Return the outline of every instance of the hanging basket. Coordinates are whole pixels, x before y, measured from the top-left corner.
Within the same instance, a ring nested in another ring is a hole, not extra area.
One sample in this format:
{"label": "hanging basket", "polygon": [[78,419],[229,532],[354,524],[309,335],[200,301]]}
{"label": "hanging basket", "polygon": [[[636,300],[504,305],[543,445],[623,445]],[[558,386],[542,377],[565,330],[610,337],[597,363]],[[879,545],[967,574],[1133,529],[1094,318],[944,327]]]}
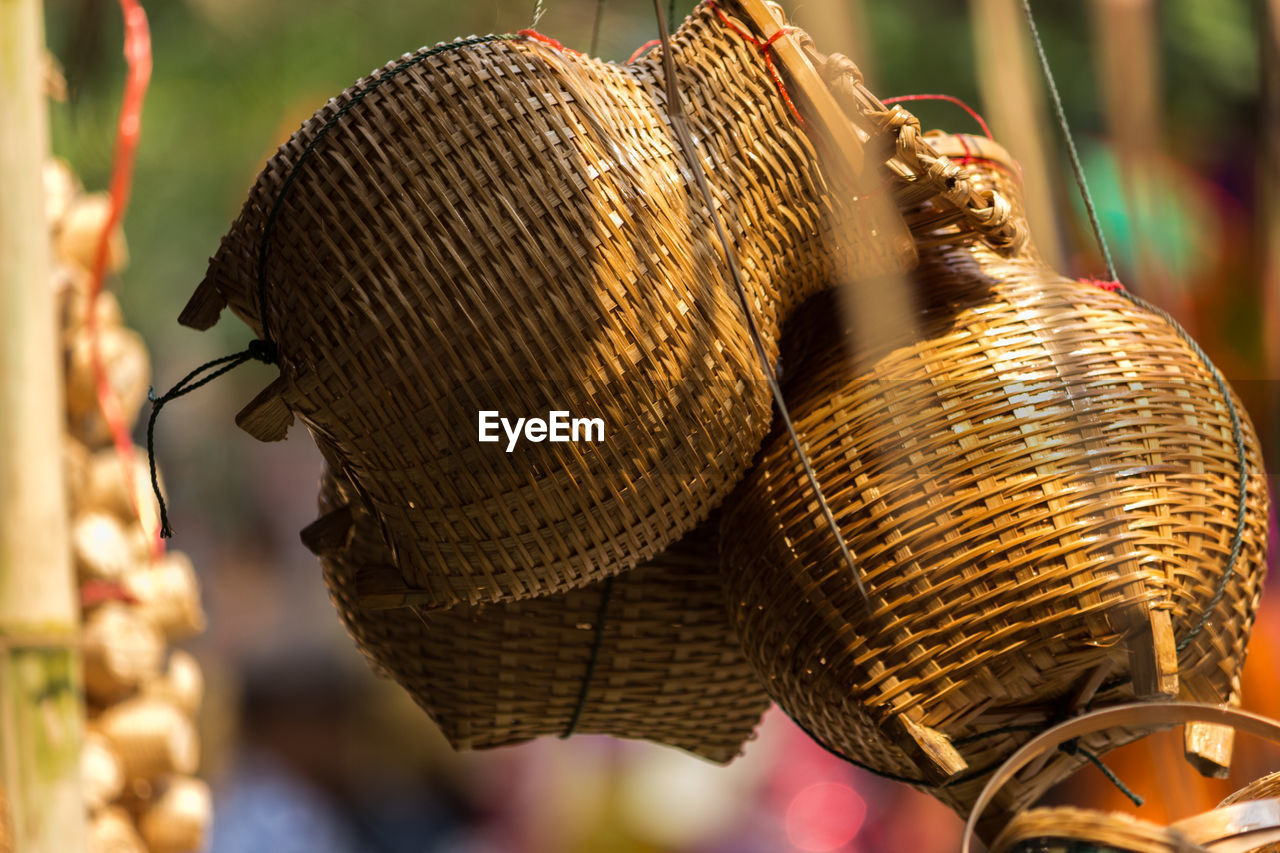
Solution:
{"label": "hanging basket", "polygon": [[[596,61],[529,32],[463,40],[405,56],[328,103],[269,161],[180,320],[197,328],[210,327],[227,304],[264,340],[253,352],[278,359],[282,375],[238,416],[239,424],[263,440],[281,439],[296,414],[379,518],[416,605],[433,608],[559,593],[626,570],[662,551],[704,519],[743,475],[770,425],[770,391],[712,221],[670,125],[660,50],[626,66]],[[902,136],[903,109],[888,110],[867,91],[850,63],[823,56],[760,0],[729,5],[701,4],[674,36],[671,51],[684,110],[760,330],[763,359],[773,363],[779,326],[805,297],[834,283],[900,270],[913,262],[912,241],[890,201],[929,198],[998,242],[1014,239],[997,200],[978,196],[916,136]],[[554,410],[582,423],[591,440],[552,442],[546,433],[511,443],[497,417],[549,419]],[[482,412],[489,415],[488,441],[481,441]]]}
{"label": "hanging basket", "polygon": [[[399,682],[433,718],[456,749],[478,749],[522,742],[541,736],[599,733],[672,745],[719,764],[738,756],[770,702],[742,656],[724,613],[713,532],[703,525],[655,559],[628,573],[566,593],[528,601],[472,606],[423,613],[413,606],[397,607],[394,595],[378,594],[377,573],[390,571],[390,555],[372,519],[346,486],[327,473],[322,485],[321,506],[326,512],[323,534],[313,527],[305,537],[322,556],[325,579],[341,618],[374,668]],[[338,509],[350,520],[345,532],[334,525]]]}
{"label": "hanging basket", "polygon": [[[1267,495],[1257,440],[1244,412],[1197,349],[1163,316],[1120,293],[1065,278],[1046,268],[1029,244],[1008,257],[951,229],[936,229],[930,204],[905,210],[922,249],[905,323],[876,319],[851,335],[832,301],[814,303],[786,333],[796,345],[786,400],[869,594],[865,599],[818,512],[788,436],[777,427],[722,515],[722,567],[731,613],[749,659],[779,705],[825,745],[879,772],[913,781],[964,813],[988,771],[1034,732],[1087,706],[1162,695],[1217,702],[1235,698],[1265,565]],[[1018,210],[1017,166],[996,144],[965,137],[935,137],[933,148],[962,162]],[[1015,812],[1084,760],[1063,753],[1003,790],[999,808]],[[1231,751],[1220,730],[1189,732],[1189,751],[1204,770],[1221,773]],[[1124,740],[1095,743],[1101,752]]]}
{"label": "hanging basket", "polygon": [[[556,593],[632,568],[678,539],[706,517],[740,478],[768,428],[771,399],[740,308],[722,272],[723,256],[668,122],[658,54],[624,67],[591,59],[535,34],[460,41],[403,57],[329,102],[268,162],[181,321],[197,327],[211,326],[224,304],[278,347],[281,376],[240,418],[259,437],[274,438],[295,414],[331,448],[388,533],[407,585],[422,591],[418,604],[434,607]],[[828,176],[756,48],[729,29],[704,4],[674,36],[673,51],[688,118],[748,282],[770,352],[781,314],[840,274],[899,268],[911,241],[886,239],[856,206],[833,200]],[[513,449],[495,420],[493,444],[478,441],[480,412],[543,420],[554,411],[601,426],[589,442],[520,441]]]}

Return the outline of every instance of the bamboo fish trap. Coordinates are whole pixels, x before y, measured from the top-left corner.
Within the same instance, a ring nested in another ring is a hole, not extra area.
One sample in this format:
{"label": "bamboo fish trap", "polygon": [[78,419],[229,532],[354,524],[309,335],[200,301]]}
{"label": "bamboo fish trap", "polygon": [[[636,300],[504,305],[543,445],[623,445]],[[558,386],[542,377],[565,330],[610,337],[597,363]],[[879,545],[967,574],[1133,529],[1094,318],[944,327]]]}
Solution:
{"label": "bamboo fish trap", "polygon": [[[742,312],[726,284],[708,210],[693,190],[670,122],[660,58],[653,54],[626,66],[599,62],[529,32],[456,41],[400,58],[328,103],[269,161],[180,320],[207,329],[227,305],[261,337],[252,354],[278,363],[282,375],[241,413],[237,423],[262,440],[280,439],[297,415],[365,501],[389,539],[405,591],[419,607],[436,608],[559,593],[624,571],[659,553],[705,518],[743,475],[769,426],[771,397]],[[903,269],[913,263],[911,239],[879,187],[892,183],[892,196],[938,197],[938,207],[1000,244],[1017,242],[1005,204],[979,192],[917,135],[900,136],[905,110],[888,110],[866,91],[852,66],[823,56],[760,0],[741,0],[723,8],[703,2],[675,34],[671,47],[685,112],[759,321],[766,358],[775,358],[778,327],[803,299],[833,283]],[[604,440],[596,443],[480,443],[479,411],[534,417],[551,409],[603,421]]]}
{"label": "bamboo fish trap", "polygon": [[[649,562],[628,573],[561,594],[528,601],[470,606],[427,612],[411,607],[366,609],[356,605],[356,590],[374,571],[391,571],[390,555],[373,519],[354,498],[352,489],[326,473],[320,498],[326,521],[305,536],[322,558],[326,582],[341,618],[374,668],[401,684],[433,718],[456,749],[478,749],[522,742],[539,736],[599,733],[672,745],[719,764],[737,757],[770,702],[740,651],[724,611],[717,570],[714,531],[704,525]],[[350,520],[345,530],[334,523],[340,516]]]}
{"label": "bamboo fish trap", "polygon": [[[822,743],[879,772],[917,783],[965,814],[988,772],[1030,735],[1088,706],[1163,695],[1215,702],[1234,701],[1265,566],[1267,499],[1257,440],[1243,411],[1200,352],[1163,317],[1119,292],[1064,278],[1043,266],[1030,243],[1007,257],[951,228],[937,229],[931,204],[905,210],[919,241],[921,264],[912,281],[917,307],[900,335],[852,339],[828,303],[814,304],[786,333],[801,353],[787,395],[792,415],[869,591],[865,601],[815,509],[791,444],[779,428],[767,439],[757,466],[724,506],[722,568],[732,617],[749,659],[777,702]],[[1016,166],[998,145],[969,137],[933,137],[933,148],[963,163],[1018,210]],[[1085,760],[1061,752],[1002,790],[998,810],[1015,813]],[[1230,753],[1229,731],[1196,725],[1187,730],[1189,757],[1208,773],[1224,772]],[[1096,753],[1122,743],[1123,731],[1090,743]]]}

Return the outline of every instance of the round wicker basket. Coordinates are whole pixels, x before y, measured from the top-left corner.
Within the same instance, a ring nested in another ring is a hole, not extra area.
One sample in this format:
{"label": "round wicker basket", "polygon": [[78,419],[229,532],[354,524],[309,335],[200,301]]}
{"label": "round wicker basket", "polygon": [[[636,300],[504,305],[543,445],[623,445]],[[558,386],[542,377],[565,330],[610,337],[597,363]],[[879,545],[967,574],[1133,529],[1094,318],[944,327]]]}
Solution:
{"label": "round wicker basket", "polygon": [[[426,48],[359,82],[321,110],[269,161],[182,319],[193,326],[210,326],[223,304],[278,345],[281,377],[254,409],[283,405],[332,446],[349,478],[384,524],[408,586],[422,590],[422,607],[528,597],[565,590],[634,567],[695,527],[740,479],[769,426],[770,396],[706,209],[692,187],[667,114],[660,58],[654,53],[626,67],[593,60],[533,33]],[[680,28],[672,45],[686,112],[772,356],[781,315],[804,297],[840,276],[900,266],[911,242],[876,236],[861,209],[836,197],[813,146],[786,106],[760,52],[703,5]],[[555,443],[478,442],[479,411],[532,419],[556,411],[603,422],[602,441]]]}
{"label": "round wicker basket", "polygon": [[329,519],[342,506],[350,518],[349,532],[318,546],[331,596],[344,623],[375,669],[399,682],[434,719],[455,749],[478,749],[526,741],[539,736],[596,733],[653,741],[683,749],[713,762],[726,763],[738,755],[770,702],[740,651],[725,614],[717,570],[714,531],[703,525],[659,556],[629,573],[565,593],[533,600],[422,612],[411,606],[386,608],[360,606],[361,591],[370,571],[389,565],[390,554],[372,519],[347,487],[326,473],[320,501]]}
{"label": "round wicker basket", "polygon": [[[1065,278],[1046,268],[1029,245],[1008,258],[953,231],[934,229],[928,204],[905,212],[921,241],[921,265],[912,282],[917,309],[895,335],[851,336],[828,300],[811,305],[788,331],[789,407],[870,593],[865,601],[821,521],[786,433],[775,427],[758,462],[722,512],[722,569],[732,616],[749,659],[779,705],[827,746],[879,772],[914,781],[964,813],[987,772],[1033,732],[1086,706],[1167,694],[1220,703],[1235,697],[1264,569],[1268,501],[1257,441],[1241,407],[1221,391],[1213,369],[1168,321],[1117,292]],[[964,137],[936,137],[932,147],[965,164],[1017,206],[1016,164],[995,144]],[[1002,792],[1001,808],[1015,812],[1085,759],[1061,753]],[[1086,744],[1097,753],[1134,737],[1122,731]]]}
{"label": "round wicker basket", "polygon": [[[405,56],[328,103],[270,160],[180,319],[206,329],[227,305],[274,348],[282,373],[236,420],[259,439],[280,439],[296,414],[335,459],[382,525],[407,588],[421,607],[528,598],[569,589],[630,569],[683,536],[710,513],[742,477],[770,425],[770,390],[708,210],[673,131],[659,50],[627,66],[598,62],[529,32],[459,41]],[[776,357],[778,327],[804,298],[834,283],[903,269],[915,259],[912,241],[892,200],[938,198],[934,211],[1011,246],[1018,239],[998,198],[975,193],[958,168],[930,152],[908,112],[879,103],[848,59],[820,54],[761,0],[735,0],[723,8],[704,1],[680,28],[671,49],[685,114],[760,331],[765,360]],[[546,418],[551,410],[602,422],[603,441],[479,441],[481,411],[508,418]]]}

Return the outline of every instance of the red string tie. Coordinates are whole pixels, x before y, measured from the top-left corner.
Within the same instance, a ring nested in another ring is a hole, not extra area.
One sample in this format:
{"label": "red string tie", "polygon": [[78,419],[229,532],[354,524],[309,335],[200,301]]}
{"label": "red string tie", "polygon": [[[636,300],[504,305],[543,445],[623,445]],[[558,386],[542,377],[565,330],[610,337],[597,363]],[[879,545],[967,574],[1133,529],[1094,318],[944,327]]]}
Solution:
{"label": "red string tie", "polygon": [[582,56],[582,52],[567,47],[557,40],[531,29],[521,29],[516,34],[526,38],[546,44],[556,50]]}
{"label": "red string tie", "polygon": [[661,38],[655,38],[646,42],[636,49],[628,59],[626,64],[632,64],[646,52],[652,48],[661,44]]}
{"label": "red string tie", "polygon": [[1108,292],[1118,292],[1124,290],[1123,284],[1118,281],[1093,278],[1082,278],[1078,280],[1082,283],[1092,285]]}
{"label": "red string tie", "polygon": [[[119,0],[125,29],[123,51],[127,65],[127,76],[117,123],[115,147],[109,189],[109,213],[97,242],[88,294],[87,332],[90,339],[90,355],[97,399],[125,475],[130,501],[137,516],[142,519],[141,498],[136,489],[133,442],[120,403],[110,383],[101,349],[96,307],[105,279],[110,237],[122,220],[129,198],[141,126],[141,113],[152,69],[151,43],[147,16],[137,0]],[[158,526],[152,533],[151,554],[153,560],[163,554],[164,546]]]}
{"label": "red string tie", "polygon": [[720,8],[713,0],[708,0],[707,5],[717,16],[724,25],[759,49],[764,59],[767,70],[774,81],[781,97],[798,124],[807,130],[807,124],[794,104],[776,67],[770,49],[777,40],[797,29],[793,27],[780,27],[772,36],[763,41],[736,25]]}
{"label": "red string tie", "polygon": [[947,102],[959,106],[974,119],[988,139],[995,141],[987,124],[981,115],[962,100],[951,95],[939,94],[916,94],[898,96],[885,99],[881,102],[887,105],[908,101],[925,101],[930,100]]}

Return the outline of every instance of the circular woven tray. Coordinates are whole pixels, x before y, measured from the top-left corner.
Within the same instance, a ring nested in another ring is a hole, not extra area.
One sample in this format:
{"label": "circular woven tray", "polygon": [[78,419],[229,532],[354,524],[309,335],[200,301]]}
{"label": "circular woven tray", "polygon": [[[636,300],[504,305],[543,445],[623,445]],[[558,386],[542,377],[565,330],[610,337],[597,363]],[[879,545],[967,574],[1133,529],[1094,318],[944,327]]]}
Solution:
{"label": "circular woven tray", "polygon": [[[1242,546],[1232,574],[1201,631],[1195,630],[1230,561],[1241,473],[1229,409],[1205,363],[1164,319],[1105,289],[1061,277],[1044,267],[1030,246],[1008,258],[953,233],[932,230],[928,205],[906,212],[921,237],[921,266],[914,279],[912,322],[851,341],[830,301],[812,305],[786,334],[800,355],[783,354],[789,369],[788,404],[870,593],[866,603],[818,514],[790,441],[777,427],[722,515],[722,568],[732,615],[749,658],[777,703],[828,746],[883,773],[914,780],[964,813],[990,769],[1034,731],[1084,706],[1176,691],[1202,701],[1226,701],[1235,694],[1264,569],[1268,498],[1256,438],[1239,404],[1247,477]],[[934,147],[963,159],[1006,197],[1017,200],[1016,167],[994,143],[937,138]],[[1016,812],[1085,759],[1061,754],[1002,793],[1001,808]],[[1099,753],[1133,736],[1124,732],[1081,744]],[[1195,634],[1179,655],[1174,645]]]}
{"label": "circular woven tray", "polygon": [[770,702],[740,652],[726,617],[717,573],[714,531],[700,527],[658,557],[624,575],[565,593],[528,601],[420,612],[416,607],[364,610],[355,603],[362,570],[387,565],[390,555],[372,519],[347,489],[326,473],[322,486],[321,507],[328,513],[343,505],[351,509],[351,526],[344,546],[321,548],[325,579],[342,620],[375,669],[399,682],[439,725],[455,749],[486,748],[568,733],[599,733],[672,745],[714,762],[726,762],[737,756]]}
{"label": "circular woven tray", "polygon": [[[990,846],[991,853],[1268,853],[1280,840],[1280,799],[1274,799],[1274,776],[1257,780],[1212,810],[1162,826],[1122,814],[1112,814],[1067,807],[1036,808],[1015,816]],[[1097,709],[1060,723],[1034,737],[1007,758],[990,777],[967,820],[961,853],[972,850],[972,830],[978,825],[994,794],[1039,758],[1097,731],[1122,727],[1139,733],[1178,724],[1207,724],[1239,731],[1280,744],[1280,723],[1260,715],[1216,704],[1157,701]]]}
{"label": "circular woven tray", "polygon": [[[1280,798],[1280,772],[1276,772],[1258,779],[1224,799],[1219,806],[1226,806],[1256,800]],[[1256,848],[1252,853],[1280,853],[1280,843],[1274,843]]]}

